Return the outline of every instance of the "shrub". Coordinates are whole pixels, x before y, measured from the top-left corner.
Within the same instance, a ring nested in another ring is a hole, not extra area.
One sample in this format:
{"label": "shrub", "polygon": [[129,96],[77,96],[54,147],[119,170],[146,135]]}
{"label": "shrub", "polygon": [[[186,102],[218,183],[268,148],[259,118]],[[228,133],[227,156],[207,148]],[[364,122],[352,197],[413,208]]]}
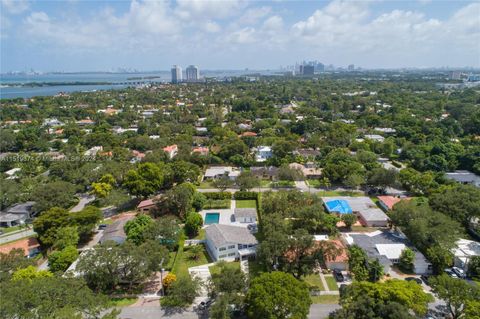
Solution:
{"label": "shrub", "polygon": [[209,199],[215,200],[230,199],[232,198],[232,194],[229,192],[209,192],[207,193],[203,193],[206,198]]}
{"label": "shrub", "polygon": [[164,291],[167,291],[172,284],[177,280],[177,276],[176,275],[172,273],[168,273],[163,279],[162,283],[164,288]]}
{"label": "shrub", "polygon": [[249,200],[249,199],[253,200],[257,200],[258,196],[258,194],[257,192],[239,191],[233,194],[235,200]]}
{"label": "shrub", "polygon": [[198,213],[194,212],[190,212],[192,213],[189,213],[186,219],[185,228],[185,232],[190,236],[195,236],[203,225],[203,220],[202,216]]}

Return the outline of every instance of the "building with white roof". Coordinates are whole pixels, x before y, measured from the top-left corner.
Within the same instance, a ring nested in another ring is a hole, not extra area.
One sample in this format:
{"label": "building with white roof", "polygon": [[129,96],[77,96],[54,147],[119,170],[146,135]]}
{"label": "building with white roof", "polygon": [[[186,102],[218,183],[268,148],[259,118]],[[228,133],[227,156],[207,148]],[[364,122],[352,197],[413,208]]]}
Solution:
{"label": "building with white roof", "polygon": [[469,171],[465,170],[456,170],[458,171],[450,172],[445,174],[446,178],[457,181],[458,182],[462,184],[470,184],[477,187],[480,187],[480,176],[477,175]]}
{"label": "building with white roof", "polygon": [[480,243],[475,241],[465,239],[461,239],[456,242],[457,247],[453,250],[454,258],[454,265],[464,270],[464,271],[468,271],[469,263],[472,257],[476,256],[480,256]]}
{"label": "building with white roof", "polygon": [[240,174],[242,170],[236,167],[226,166],[216,166],[214,167],[209,167],[205,172],[203,179],[214,179],[221,178],[225,176],[228,176],[231,180],[235,180]]}
{"label": "building with white roof", "polygon": [[263,162],[267,160],[272,157],[273,157],[273,152],[270,146],[259,146],[256,151],[255,158],[257,162]]}
{"label": "building with white roof", "polygon": [[243,227],[219,224],[212,224],[205,229],[205,241],[207,250],[214,261],[223,260],[231,261],[240,259],[241,260],[256,255],[256,247],[258,243],[257,239],[255,238],[247,228]]}

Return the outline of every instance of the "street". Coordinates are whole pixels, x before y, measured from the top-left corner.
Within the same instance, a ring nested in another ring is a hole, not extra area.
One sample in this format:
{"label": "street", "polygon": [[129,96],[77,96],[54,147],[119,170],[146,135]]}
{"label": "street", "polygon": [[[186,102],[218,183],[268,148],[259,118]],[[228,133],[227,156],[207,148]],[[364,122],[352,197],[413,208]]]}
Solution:
{"label": "street", "polygon": [[0,245],[3,244],[21,239],[27,237],[29,237],[35,235],[35,233],[32,228],[27,230],[24,230],[3,235],[0,238]]}
{"label": "street", "polygon": [[95,196],[86,194],[78,194],[76,195],[79,199],[79,201],[77,205],[75,205],[71,210],[70,208],[70,212],[78,212],[84,209],[85,206],[91,202],[95,200]]}
{"label": "street", "polygon": [[[190,307],[185,310],[164,310],[159,306],[149,305],[144,307],[136,306],[122,308],[119,318],[126,319],[152,319],[159,318],[182,319],[198,319],[206,317],[197,313]],[[341,307],[336,304],[313,304],[310,308],[310,313],[308,317],[310,319],[319,319],[328,318],[329,313]],[[158,305],[158,300],[156,300],[156,304]]]}

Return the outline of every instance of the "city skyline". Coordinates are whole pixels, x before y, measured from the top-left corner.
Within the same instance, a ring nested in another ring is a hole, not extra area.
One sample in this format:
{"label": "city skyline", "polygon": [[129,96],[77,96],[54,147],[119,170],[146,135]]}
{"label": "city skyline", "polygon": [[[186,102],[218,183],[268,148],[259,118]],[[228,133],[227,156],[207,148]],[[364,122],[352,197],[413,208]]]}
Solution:
{"label": "city skyline", "polygon": [[369,1],[273,2],[263,1],[249,2],[240,0],[224,1],[190,1],[182,0],[161,2],[157,1],[51,1],[1,0],[1,72],[30,70],[79,72],[86,71],[103,71],[120,68],[143,70],[169,70],[172,65],[197,65],[204,69],[277,69],[281,65],[291,65],[294,61],[317,60],[323,63],[346,67],[351,64],[367,69],[386,68],[480,67],[480,3],[468,1],[417,1],[395,2]]}

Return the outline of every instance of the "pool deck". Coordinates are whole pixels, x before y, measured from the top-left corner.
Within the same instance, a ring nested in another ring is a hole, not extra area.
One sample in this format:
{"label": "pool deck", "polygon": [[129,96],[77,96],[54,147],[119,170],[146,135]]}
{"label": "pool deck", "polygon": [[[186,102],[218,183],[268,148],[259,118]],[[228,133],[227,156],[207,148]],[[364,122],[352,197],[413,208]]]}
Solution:
{"label": "pool deck", "polygon": [[[247,227],[248,224],[246,223],[235,222],[234,213],[234,211],[236,207],[236,201],[232,199],[230,209],[213,209],[203,210],[199,212],[205,222],[205,215],[208,213],[218,213],[220,214],[219,219],[219,224],[238,226],[243,227]],[[203,228],[207,227],[209,225],[204,225]]]}

